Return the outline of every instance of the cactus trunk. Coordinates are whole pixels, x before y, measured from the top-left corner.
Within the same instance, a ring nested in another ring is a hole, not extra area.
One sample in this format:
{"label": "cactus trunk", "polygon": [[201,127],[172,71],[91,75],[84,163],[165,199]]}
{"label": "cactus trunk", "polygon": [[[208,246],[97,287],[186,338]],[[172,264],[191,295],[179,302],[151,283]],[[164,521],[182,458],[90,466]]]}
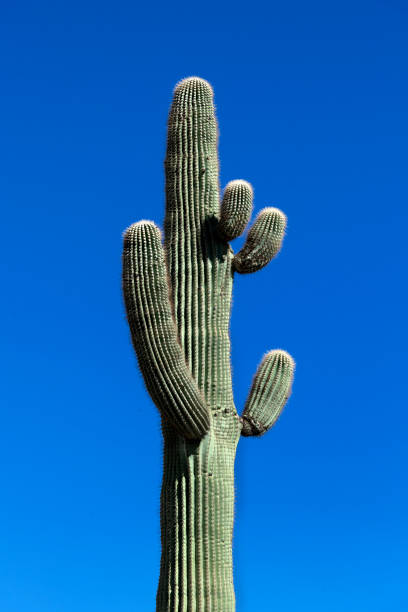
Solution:
{"label": "cactus trunk", "polygon": [[[161,503],[162,554],[157,603],[157,612],[198,612],[233,611],[235,607],[232,567],[232,540],[234,501],[234,460],[239,431],[237,422],[235,426],[235,443],[234,438],[233,425],[227,415],[218,415],[220,438],[214,431],[199,442],[187,441],[169,431],[165,431],[164,470]],[[221,432],[224,427],[228,436],[227,445]]]}
{"label": "cactus trunk", "polygon": [[166,161],[166,195],[165,244],[173,297],[174,313],[181,345],[188,365],[205,399],[211,415],[211,430],[201,441],[187,441],[163,423],[164,445],[164,471],[161,501],[162,557],[156,609],[161,612],[206,612],[218,610],[235,610],[232,568],[232,540],[234,497],[234,458],[241,427],[233,402],[230,365],[229,321],[232,284],[232,255],[227,243],[219,239],[215,222],[219,207],[217,143],[217,130],[211,92],[204,82],[197,81],[194,87],[179,89],[175,96],[169,119],[169,132]]}
{"label": "cactus trunk", "polygon": [[294,363],[285,351],[270,351],[263,359],[256,374],[242,416],[238,415],[234,404],[231,379],[229,327],[233,274],[254,272],[265,266],[279,250],[287,218],[276,208],[265,208],[252,226],[244,246],[235,257],[229,242],[244,230],[252,210],[252,189],[246,181],[233,181],[227,187],[220,207],[218,180],[217,132],[212,89],[206,81],[194,77],[183,81],[176,87],[169,117],[166,162],[166,208],[163,249],[160,231],[152,222],[144,221],[132,225],[125,233],[123,264],[123,289],[132,339],[146,385],[161,414],[164,443],[164,470],[161,498],[161,527],[162,553],[156,612],[235,612],[232,560],[232,539],[234,508],[234,461],[239,436],[255,436],[265,433],[276,421],[290,392]]}

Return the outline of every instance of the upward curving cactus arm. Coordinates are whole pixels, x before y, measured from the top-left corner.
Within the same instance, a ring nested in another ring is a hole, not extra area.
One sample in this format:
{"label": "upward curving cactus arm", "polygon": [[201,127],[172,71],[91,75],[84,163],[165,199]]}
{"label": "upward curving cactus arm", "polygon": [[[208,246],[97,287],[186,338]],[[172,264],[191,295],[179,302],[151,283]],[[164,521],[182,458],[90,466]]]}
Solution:
{"label": "upward curving cactus arm", "polygon": [[246,241],[243,247],[235,256],[233,262],[234,269],[240,273],[249,273],[257,271],[266,266],[279,251],[282,245],[283,238],[286,225],[286,216],[278,208],[268,207],[261,210],[248,233]]}
{"label": "upward curving cactus arm", "polygon": [[293,359],[286,351],[274,350],[266,354],[258,368],[242,415],[243,428],[241,434],[245,436],[258,436],[267,432],[275,423],[279,417],[291,392],[295,365]]}
{"label": "upward curving cactus arm", "polygon": [[167,417],[178,432],[183,436],[190,439],[201,439],[210,428],[210,415],[202,396],[186,365],[182,349],[177,339],[177,332],[172,314],[164,255],[159,228],[149,221],[142,221],[129,227],[125,232],[123,258],[123,290],[130,329],[133,343],[147,388],[153,400],[163,415]]}

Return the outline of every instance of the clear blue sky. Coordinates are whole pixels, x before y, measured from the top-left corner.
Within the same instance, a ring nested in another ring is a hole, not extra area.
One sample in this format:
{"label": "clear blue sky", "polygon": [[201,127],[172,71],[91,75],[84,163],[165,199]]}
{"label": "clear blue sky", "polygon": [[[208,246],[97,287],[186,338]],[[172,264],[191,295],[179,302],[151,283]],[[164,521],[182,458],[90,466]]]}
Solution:
{"label": "clear blue sky", "polygon": [[161,442],[158,415],[144,389],[129,340],[120,288],[121,232],[140,217],[163,222],[163,170],[167,113],[174,84],[184,76],[199,75],[214,86],[220,130],[221,184],[240,177],[254,184],[256,211],[269,204],[288,214],[288,230],[281,255],[261,273],[236,278],[231,327],[236,405],[241,410],[256,366],[265,350],[279,347],[290,351],[298,362],[293,395],[278,425],[262,439],[242,439],[238,447],[234,547],[237,612],[271,611],[288,612],[391,612],[408,609],[408,534],[406,370],[407,324],[406,288],[408,93],[408,8],[403,0],[250,2],[241,5],[218,2],[146,3],[143,7],[127,0],[51,2],[41,1],[3,5],[0,32],[0,52],[2,68],[0,193],[2,204],[1,390],[3,407],[0,429],[0,611],[9,612],[153,612],[159,565],[159,497],[161,473]]}

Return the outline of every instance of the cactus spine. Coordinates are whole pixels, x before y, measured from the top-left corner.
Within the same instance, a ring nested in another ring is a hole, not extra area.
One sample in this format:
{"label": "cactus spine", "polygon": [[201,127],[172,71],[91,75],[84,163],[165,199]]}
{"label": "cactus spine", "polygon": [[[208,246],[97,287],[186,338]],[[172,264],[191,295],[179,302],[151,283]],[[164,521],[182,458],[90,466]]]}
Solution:
{"label": "cactus spine", "polygon": [[123,290],[132,340],[147,388],[161,415],[164,441],[164,470],[161,498],[161,529],[162,551],[156,612],[233,612],[235,608],[232,566],[232,540],[234,505],[234,460],[239,436],[256,436],[265,433],[276,421],[290,393],[294,367],[293,359],[283,350],[270,351],[263,359],[255,376],[242,416],[238,416],[233,399],[230,363],[229,323],[233,274],[254,272],[265,266],[280,249],[286,222],[285,215],[275,208],[264,208],[252,225],[243,248],[235,255],[228,242],[243,232],[252,212],[252,188],[244,181],[233,181],[227,185],[220,207],[218,184],[217,131],[211,86],[206,81],[192,76],[176,86],[169,117],[166,161],[166,207],[163,248],[160,231],[152,221],[140,221],[127,229],[124,238],[123,269]]}

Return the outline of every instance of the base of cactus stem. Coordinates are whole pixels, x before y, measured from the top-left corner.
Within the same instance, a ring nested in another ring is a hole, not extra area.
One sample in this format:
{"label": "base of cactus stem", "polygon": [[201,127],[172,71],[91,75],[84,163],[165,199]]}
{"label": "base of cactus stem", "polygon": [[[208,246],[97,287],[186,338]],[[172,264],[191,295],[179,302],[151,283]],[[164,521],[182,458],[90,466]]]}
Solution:
{"label": "base of cactus stem", "polygon": [[164,462],[164,472],[161,499],[162,554],[160,576],[157,597],[157,612],[235,612],[232,559],[232,539],[234,512],[234,465],[236,446],[238,437],[220,440],[219,433],[212,431],[200,442],[185,441],[175,434],[165,433]]}

